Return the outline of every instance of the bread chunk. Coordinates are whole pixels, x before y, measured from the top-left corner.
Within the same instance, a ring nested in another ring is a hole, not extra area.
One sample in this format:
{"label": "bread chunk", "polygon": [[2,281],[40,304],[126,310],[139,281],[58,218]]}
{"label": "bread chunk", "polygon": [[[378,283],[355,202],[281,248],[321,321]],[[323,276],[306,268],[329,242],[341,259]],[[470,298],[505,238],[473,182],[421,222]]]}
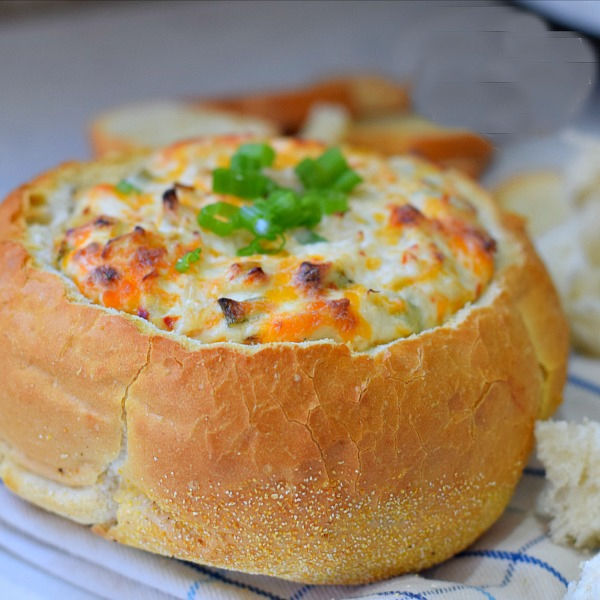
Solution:
{"label": "bread chunk", "polygon": [[561,421],[537,422],[536,427],[536,435],[538,454],[545,466],[548,483],[540,501],[540,509],[542,513],[551,517],[550,532],[553,540],[558,543],[571,544],[578,548],[594,549],[600,547],[600,423],[587,420],[582,423],[572,423]]}

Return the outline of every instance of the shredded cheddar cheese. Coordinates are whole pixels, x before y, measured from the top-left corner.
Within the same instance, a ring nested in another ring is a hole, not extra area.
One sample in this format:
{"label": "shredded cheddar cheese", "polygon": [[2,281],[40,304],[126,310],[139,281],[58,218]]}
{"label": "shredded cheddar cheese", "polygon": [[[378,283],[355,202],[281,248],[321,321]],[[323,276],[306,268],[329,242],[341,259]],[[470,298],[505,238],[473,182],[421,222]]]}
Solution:
{"label": "shredded cheddar cheese", "polygon": [[[197,214],[204,206],[223,201],[242,206],[245,200],[213,193],[211,186],[212,170],[225,166],[242,141],[231,136],[214,140],[179,143],[150,155],[143,166],[127,177],[134,191],[120,192],[115,181],[99,181],[75,191],[68,221],[54,239],[54,264],[93,302],[133,314],[161,328],[205,342],[227,341],[251,344],[285,341],[332,339],[359,351],[442,324],[464,305],[477,299],[493,276],[495,241],[481,223],[475,207],[446,181],[443,171],[412,159],[388,160],[359,152],[345,151],[347,161],[363,180],[348,196],[348,211],[324,216],[305,245],[293,231],[286,232],[286,245],[278,254],[236,257],[236,249],[249,243],[251,235],[242,229],[224,238],[197,225]],[[268,176],[290,188],[299,188],[294,168],[303,158],[318,156],[324,148],[313,142],[278,139],[271,142],[277,156]]]}

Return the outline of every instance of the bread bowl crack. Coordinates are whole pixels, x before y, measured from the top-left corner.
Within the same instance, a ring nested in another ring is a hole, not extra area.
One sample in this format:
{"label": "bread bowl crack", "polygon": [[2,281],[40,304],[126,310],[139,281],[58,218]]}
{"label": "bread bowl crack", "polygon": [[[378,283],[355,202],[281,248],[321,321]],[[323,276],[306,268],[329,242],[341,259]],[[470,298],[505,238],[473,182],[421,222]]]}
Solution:
{"label": "bread bowl crack", "polygon": [[[13,192],[0,207],[0,371],[6,383],[0,391],[0,475],[12,490],[40,506],[90,525],[103,536],[140,548],[209,565],[315,583],[359,583],[425,568],[460,551],[491,525],[507,505],[530,451],[534,420],[549,415],[560,401],[568,346],[564,317],[549,279],[516,218],[501,214],[483,190],[466,178],[405,157],[388,159],[344,148],[343,155],[362,182],[345,197],[319,192],[323,202],[335,201],[336,211],[323,211],[307,244],[295,239],[294,230],[282,230],[283,244],[262,237],[256,246],[248,229],[234,229],[230,215],[260,209],[259,202],[213,192],[210,171],[225,167],[247,139],[231,137],[188,141],[155,152],[60,167]],[[313,142],[273,139],[278,185],[298,186],[293,169],[303,158],[317,159],[324,148]],[[413,205],[422,216],[414,222],[389,225],[389,205]],[[110,266],[120,273],[107,284],[89,279],[96,268]],[[165,210],[163,197],[177,182],[187,188],[177,187],[177,210]],[[271,199],[288,208],[302,193],[285,191]],[[199,222],[204,206],[220,218]],[[242,321],[236,311],[237,305],[253,307]]]}

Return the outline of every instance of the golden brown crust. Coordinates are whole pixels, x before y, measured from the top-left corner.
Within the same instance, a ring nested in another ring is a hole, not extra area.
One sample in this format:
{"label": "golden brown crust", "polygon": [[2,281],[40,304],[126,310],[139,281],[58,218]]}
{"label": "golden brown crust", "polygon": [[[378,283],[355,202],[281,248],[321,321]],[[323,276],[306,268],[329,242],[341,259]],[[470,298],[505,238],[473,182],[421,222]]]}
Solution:
{"label": "golden brown crust", "polygon": [[445,168],[457,169],[475,178],[479,177],[488,165],[493,153],[493,146],[488,140],[473,132],[466,130],[439,128],[421,129],[417,128],[403,129],[401,116],[396,124],[393,119],[387,118],[354,123],[346,135],[346,141],[351,144],[380,152],[387,155],[411,153],[431,161]]}
{"label": "golden brown crust", "polygon": [[110,154],[117,154],[139,149],[139,145],[131,142],[131,140],[124,136],[112,134],[110,130],[107,128],[102,120],[97,119],[91,122],[88,132],[89,140],[94,156],[104,156]]}
{"label": "golden brown crust", "polygon": [[317,103],[330,103],[342,106],[357,118],[389,113],[404,112],[410,108],[410,98],[408,85],[391,80],[382,76],[369,74],[332,78],[299,88],[270,91],[244,95],[235,95],[219,98],[198,99],[199,104],[206,104],[221,109],[230,110],[241,114],[273,120],[284,133],[297,133],[305,122],[313,105]]}
{"label": "golden brown crust", "polygon": [[[94,528],[105,536],[142,548],[212,565],[318,583],[358,583],[425,567],[444,559],[468,545],[501,514],[515,487],[531,447],[534,418],[549,414],[559,401],[564,378],[567,347],[565,322],[549,279],[526,238],[520,220],[506,216],[503,226],[514,261],[500,266],[494,282],[477,304],[466,308],[448,324],[364,353],[352,353],[345,345],[326,342],[281,343],[248,347],[232,344],[201,345],[166,335],[134,318],[71,299],[67,284],[59,275],[37,267],[22,244],[31,191],[64,175],[64,168],[15,192],[0,208],[0,316],[0,367],[5,384],[0,391],[0,438],[10,459],[13,489],[34,502],[75,518],[68,501],[59,509],[14,473],[21,469],[69,486],[100,486],[111,473],[118,488],[114,498],[119,507]],[[119,478],[111,465],[121,450],[121,431],[125,432],[127,455]]]}

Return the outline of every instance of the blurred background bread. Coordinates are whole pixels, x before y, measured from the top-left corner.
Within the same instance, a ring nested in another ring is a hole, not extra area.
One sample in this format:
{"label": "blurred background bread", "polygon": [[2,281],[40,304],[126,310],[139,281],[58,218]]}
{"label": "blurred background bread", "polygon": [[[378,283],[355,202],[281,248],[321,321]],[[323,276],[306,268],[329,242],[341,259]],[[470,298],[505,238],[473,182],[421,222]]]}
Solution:
{"label": "blurred background bread", "polygon": [[233,133],[247,133],[262,137],[274,135],[279,131],[276,123],[259,117],[241,115],[234,112],[198,104],[191,104],[174,101],[148,102],[115,108],[95,118],[89,129],[89,133],[94,152],[98,155],[159,146],[175,140],[205,135],[215,135]]}
{"label": "blurred background bread", "polygon": [[292,89],[191,100],[172,101],[163,103],[143,102],[116,108],[94,118],[89,127],[92,148],[97,156],[117,151],[147,148],[195,136],[228,133],[253,133],[261,137],[276,133],[286,133],[336,144],[345,142],[388,155],[409,153],[428,159],[443,167],[456,168],[474,177],[480,177],[494,152],[489,140],[476,133],[464,129],[444,127],[411,112],[409,88],[407,84],[375,74],[358,74],[332,78]]}
{"label": "blurred background bread", "polygon": [[476,178],[480,176],[490,160],[493,153],[493,146],[486,138],[467,130],[444,127],[413,113],[408,113],[359,120],[351,124],[345,139],[352,144],[376,150],[388,155],[409,153],[418,155],[428,159],[443,167],[458,169]]}
{"label": "blurred background bread", "polygon": [[579,349],[596,355],[600,353],[600,141],[594,138],[566,136],[572,147],[572,157],[562,170],[539,170],[522,173],[507,179],[496,188],[495,196],[501,207],[526,217],[529,231],[555,282],[570,323],[573,344]]}

